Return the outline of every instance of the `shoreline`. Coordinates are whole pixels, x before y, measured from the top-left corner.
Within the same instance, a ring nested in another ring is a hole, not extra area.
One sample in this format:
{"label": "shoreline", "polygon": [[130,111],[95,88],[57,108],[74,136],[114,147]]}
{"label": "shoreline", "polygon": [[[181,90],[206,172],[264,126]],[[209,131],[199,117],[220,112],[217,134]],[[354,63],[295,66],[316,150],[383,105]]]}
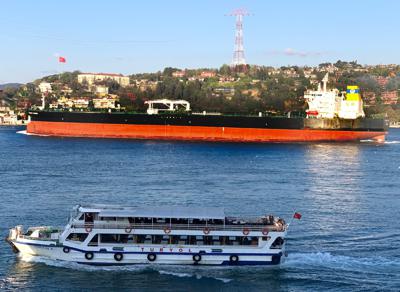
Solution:
{"label": "shoreline", "polygon": [[25,127],[28,125],[26,124],[14,124],[0,123],[0,126],[3,127],[19,127],[23,126]]}

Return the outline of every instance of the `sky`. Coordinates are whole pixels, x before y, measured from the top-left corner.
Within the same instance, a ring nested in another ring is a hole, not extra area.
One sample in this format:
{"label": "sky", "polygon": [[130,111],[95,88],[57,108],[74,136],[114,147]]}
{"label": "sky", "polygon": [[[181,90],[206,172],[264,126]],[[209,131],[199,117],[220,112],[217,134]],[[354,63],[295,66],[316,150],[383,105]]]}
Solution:
{"label": "sky", "polygon": [[[190,68],[218,67],[233,60],[235,18],[228,15],[235,9],[244,8],[251,14],[244,19],[244,44],[246,61],[250,64],[273,66],[294,65],[316,65],[323,62],[348,61],[356,60],[362,64],[379,64],[400,63],[399,19],[400,0],[337,0],[333,1],[311,0],[250,0],[246,1],[204,0],[200,1],[178,0],[151,0],[141,1],[115,0],[111,1],[99,0],[42,0],[38,1],[22,0],[1,0],[0,5],[0,84],[11,82],[29,82],[41,77],[66,71],[101,72],[129,74],[162,70],[166,67]],[[67,58],[66,64],[58,63],[58,55]]]}

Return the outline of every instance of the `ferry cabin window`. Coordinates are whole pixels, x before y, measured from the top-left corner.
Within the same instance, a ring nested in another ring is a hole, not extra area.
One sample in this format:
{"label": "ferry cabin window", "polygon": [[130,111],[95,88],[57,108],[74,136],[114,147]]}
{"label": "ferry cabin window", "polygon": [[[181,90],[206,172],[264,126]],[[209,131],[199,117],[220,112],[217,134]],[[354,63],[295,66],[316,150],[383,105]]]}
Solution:
{"label": "ferry cabin window", "polygon": [[100,242],[103,243],[128,243],[129,234],[100,234]]}
{"label": "ferry cabin window", "polygon": [[75,241],[79,242],[82,242],[87,238],[88,234],[86,233],[70,233],[67,238],[67,240]]}
{"label": "ferry cabin window", "polygon": [[98,234],[97,234],[94,236],[93,237],[88,244],[90,246],[98,246]]}
{"label": "ferry cabin window", "polygon": [[284,239],[280,237],[277,237],[273,243],[272,242],[271,249],[278,249],[282,248],[282,247],[284,243]]}
{"label": "ferry cabin window", "polygon": [[91,223],[94,222],[94,213],[84,213],[84,221],[87,222]]}
{"label": "ferry cabin window", "polygon": [[[159,245],[195,245],[226,246],[226,245],[230,246],[234,245],[241,246],[258,246],[259,237],[233,236],[199,236],[177,235],[148,235],[112,234],[100,234],[100,243],[119,244],[141,244],[148,245],[152,244]],[[95,245],[97,241],[94,237],[88,245]]]}
{"label": "ferry cabin window", "polygon": [[122,218],[108,217],[101,217],[100,220],[109,221],[126,221],[126,218],[127,219],[129,223],[133,224],[173,224],[188,225],[186,224],[195,225],[203,225],[207,224],[218,225],[222,225],[224,224],[224,220],[218,219],[210,219],[206,220],[202,219],[198,219],[176,218],[167,218],[133,217]]}
{"label": "ferry cabin window", "polygon": [[174,235],[170,236],[166,235],[138,235],[133,237],[131,242],[129,239],[128,243],[144,244],[173,245],[207,245],[216,246],[233,245],[237,245],[258,246],[258,237],[244,237],[212,236],[200,236]]}
{"label": "ferry cabin window", "polygon": [[176,224],[187,225],[188,223],[188,219],[176,218],[172,218],[171,220],[171,224]]}
{"label": "ferry cabin window", "polygon": [[151,224],[152,222],[152,218],[146,218],[140,217],[136,217],[135,219],[134,217],[135,224]]}
{"label": "ferry cabin window", "polygon": [[161,224],[165,224],[166,222],[165,218],[154,218],[154,223]]}
{"label": "ferry cabin window", "polygon": [[200,219],[193,219],[193,225],[204,225],[206,224],[206,220]]}
{"label": "ferry cabin window", "polygon": [[100,220],[103,221],[116,221],[116,217],[100,217]]}
{"label": "ferry cabin window", "polygon": [[100,242],[103,243],[116,243],[117,241],[117,236],[119,235],[115,234],[100,234]]}
{"label": "ferry cabin window", "polygon": [[259,238],[258,237],[234,236],[228,236],[224,238],[224,245],[241,245],[254,246],[258,246],[258,242]]}

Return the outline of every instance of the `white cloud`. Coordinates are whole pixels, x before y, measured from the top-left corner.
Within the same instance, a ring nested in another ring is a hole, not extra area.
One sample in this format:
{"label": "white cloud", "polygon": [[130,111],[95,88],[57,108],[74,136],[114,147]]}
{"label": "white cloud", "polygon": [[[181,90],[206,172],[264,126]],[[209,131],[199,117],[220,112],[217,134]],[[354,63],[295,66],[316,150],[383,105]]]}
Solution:
{"label": "white cloud", "polygon": [[270,55],[282,55],[286,56],[305,57],[312,57],[324,55],[328,54],[327,52],[313,51],[302,51],[291,48],[287,48],[283,50],[274,50],[267,53]]}

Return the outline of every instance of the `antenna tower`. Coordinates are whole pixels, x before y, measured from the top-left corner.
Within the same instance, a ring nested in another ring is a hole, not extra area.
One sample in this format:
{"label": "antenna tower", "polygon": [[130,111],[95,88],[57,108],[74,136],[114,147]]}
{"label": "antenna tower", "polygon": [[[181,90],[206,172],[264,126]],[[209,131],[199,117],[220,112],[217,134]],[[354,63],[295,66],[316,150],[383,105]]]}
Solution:
{"label": "antenna tower", "polygon": [[232,66],[233,67],[246,65],[243,42],[243,18],[244,16],[248,16],[250,15],[248,11],[245,9],[241,8],[235,10],[228,15],[231,16],[235,16],[236,18],[235,40],[233,59],[231,64]]}

